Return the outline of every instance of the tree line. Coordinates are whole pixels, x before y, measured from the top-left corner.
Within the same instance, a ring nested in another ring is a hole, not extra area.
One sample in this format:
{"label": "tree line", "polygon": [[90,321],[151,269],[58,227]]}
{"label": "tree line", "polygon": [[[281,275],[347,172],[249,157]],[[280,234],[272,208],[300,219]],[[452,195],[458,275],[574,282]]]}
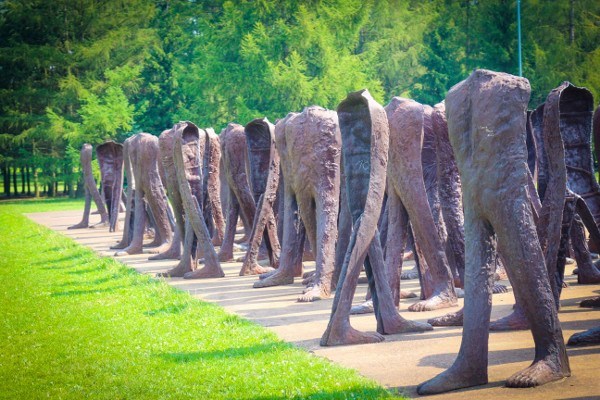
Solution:
{"label": "tree line", "polygon": [[[312,103],[334,109],[348,92],[367,87],[377,100],[384,104],[394,96],[406,96],[431,105],[441,101],[450,87],[466,77],[475,67],[518,74],[516,0],[55,0],[0,0],[0,163],[4,194],[48,195],[67,194],[75,197],[81,180],[78,155],[82,143],[99,144],[110,138],[119,141],[142,130],[156,135],[183,119],[220,131],[229,121],[245,124],[254,118],[265,116],[273,121]],[[565,80],[588,87],[596,97],[600,96],[600,2],[593,0],[522,0],[523,75],[532,82],[532,108],[543,101],[549,91]]]}

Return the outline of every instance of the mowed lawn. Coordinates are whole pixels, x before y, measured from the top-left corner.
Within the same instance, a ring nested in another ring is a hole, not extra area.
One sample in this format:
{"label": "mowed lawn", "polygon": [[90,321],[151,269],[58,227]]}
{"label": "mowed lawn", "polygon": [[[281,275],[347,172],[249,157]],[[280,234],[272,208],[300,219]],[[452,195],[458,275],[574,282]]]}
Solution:
{"label": "mowed lawn", "polygon": [[0,202],[0,399],[51,399],[156,399],[169,398],[220,399],[337,398],[344,399],[391,398],[389,392],[354,371],[340,367],[283,342],[264,328],[228,313],[216,305],[199,301],[159,280],[138,273],[109,258],[101,258],[69,239],[31,222],[21,213],[82,208],[81,200]]}

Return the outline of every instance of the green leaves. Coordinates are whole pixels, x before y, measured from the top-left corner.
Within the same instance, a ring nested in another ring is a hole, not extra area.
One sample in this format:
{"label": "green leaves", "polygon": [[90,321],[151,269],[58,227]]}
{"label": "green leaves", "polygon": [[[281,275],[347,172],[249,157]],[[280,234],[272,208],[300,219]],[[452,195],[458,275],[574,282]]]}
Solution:
{"label": "green leaves", "polygon": [[[38,153],[63,155],[68,144],[78,148],[83,141],[98,143],[109,137],[121,139],[141,130],[157,134],[179,120],[188,120],[219,131],[230,122],[246,123],[263,115],[274,121],[313,103],[332,109],[350,92],[367,87],[375,98],[384,104],[393,96],[411,97],[430,105],[441,101],[450,87],[467,76],[474,67],[518,73],[515,30],[516,0],[401,0],[217,0],[195,1],[110,0],[0,1],[0,133],[21,137],[11,145],[0,143],[0,153],[12,160],[34,152],[29,139],[35,137]],[[532,107],[544,100],[548,92],[565,79],[587,87],[598,97],[600,93],[600,2],[592,0],[523,0],[522,9],[524,75],[532,82]]]}

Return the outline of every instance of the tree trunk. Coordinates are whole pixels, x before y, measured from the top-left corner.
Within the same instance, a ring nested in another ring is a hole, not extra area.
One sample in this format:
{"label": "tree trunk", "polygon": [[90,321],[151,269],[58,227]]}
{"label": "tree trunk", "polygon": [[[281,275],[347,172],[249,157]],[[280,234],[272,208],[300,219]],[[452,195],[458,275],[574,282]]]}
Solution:
{"label": "tree trunk", "polygon": [[570,0],[570,6],[569,27],[569,41],[570,45],[574,45],[575,35],[575,25],[574,16],[575,0]]}
{"label": "tree trunk", "polygon": [[6,197],[10,197],[10,175],[9,173],[8,164],[5,162],[3,166],[3,177],[4,193]]}
{"label": "tree trunk", "polygon": [[54,182],[55,184],[56,173],[53,171],[51,174],[51,178],[49,184],[48,182],[47,195],[49,197],[54,197],[55,195],[55,190],[54,192],[55,187]]}
{"label": "tree trunk", "polygon": [[32,168],[33,172],[34,188],[34,193],[36,198],[40,197],[40,190],[38,178],[38,172],[36,167],[34,165]]}
{"label": "tree trunk", "polygon": [[32,195],[31,188],[30,176],[31,174],[30,168],[29,166],[25,166],[26,178],[27,196],[31,196]]}
{"label": "tree trunk", "polygon": [[12,173],[13,183],[14,195],[15,197],[18,196],[18,191],[17,174],[17,170],[16,166],[13,166]]}
{"label": "tree trunk", "polygon": [[22,196],[25,195],[26,191],[25,189],[26,185],[25,172],[25,168],[23,165],[20,169],[21,181],[21,194]]}
{"label": "tree trunk", "polygon": [[73,167],[69,165],[68,170],[69,174],[68,175],[69,183],[69,187],[68,194],[70,198],[75,198],[76,195],[75,190],[75,184]]}

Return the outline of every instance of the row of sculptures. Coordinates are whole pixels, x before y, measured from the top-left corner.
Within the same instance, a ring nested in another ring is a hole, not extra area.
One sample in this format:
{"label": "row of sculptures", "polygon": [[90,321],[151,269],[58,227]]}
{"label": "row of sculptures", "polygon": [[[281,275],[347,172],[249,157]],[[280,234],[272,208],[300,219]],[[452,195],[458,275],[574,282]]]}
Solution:
{"label": "row of sculptures", "polygon": [[[265,117],[243,126],[231,123],[217,136],[212,129],[201,129],[190,122],[180,122],[157,137],[146,133],[134,135],[121,144],[109,141],[95,148],[101,171],[101,197],[91,173],[92,147],[85,144],[80,155],[87,195],[83,220],[72,228],[88,227],[91,199],[95,201],[103,223],[117,230],[119,208],[126,209],[122,240],[115,246],[116,256],[141,253],[144,246],[151,247],[152,259],[179,259],[176,265],[161,276],[191,279],[224,277],[221,263],[232,261],[238,220],[243,224],[244,237],[237,242],[248,247],[239,275],[258,275],[254,288],[289,284],[302,276],[307,287],[297,300],[307,302],[328,298],[335,292],[330,320],[320,343],[325,346],[377,342],[384,340],[382,335],[432,330],[432,326],[463,325],[463,339],[458,356],[451,368],[417,388],[420,394],[432,394],[487,383],[488,330],[532,329],[536,356],[531,366],[507,379],[507,387],[536,386],[571,375],[558,313],[567,255],[577,260],[579,284],[600,283],[600,268],[593,263],[590,249],[600,251],[600,188],[594,175],[591,145],[592,125],[600,154],[600,111],[594,112],[591,92],[565,82],[551,92],[543,105],[527,112],[531,86],[525,78],[478,69],[448,92],[445,101],[432,107],[397,96],[384,108],[365,90],[349,94],[333,112],[313,105],[271,124]],[[423,311],[457,306],[457,288],[464,288],[464,309],[423,323],[406,320],[398,311],[400,298],[415,295],[399,289],[401,277],[420,279],[421,297],[408,311]],[[511,315],[490,323],[492,293],[504,289],[495,283],[499,275],[509,277],[517,302]],[[350,325],[350,313],[374,311],[378,332],[360,332]],[[361,271],[366,273],[370,301],[353,309],[352,304]],[[600,327],[572,336],[570,345],[600,343]],[[412,249],[417,268],[402,273],[403,258],[407,249]],[[303,260],[314,257],[315,273],[303,275]],[[600,306],[600,297],[582,302],[582,306]],[[149,228],[154,232],[152,244],[142,244]],[[123,194],[123,167],[128,186]]]}

